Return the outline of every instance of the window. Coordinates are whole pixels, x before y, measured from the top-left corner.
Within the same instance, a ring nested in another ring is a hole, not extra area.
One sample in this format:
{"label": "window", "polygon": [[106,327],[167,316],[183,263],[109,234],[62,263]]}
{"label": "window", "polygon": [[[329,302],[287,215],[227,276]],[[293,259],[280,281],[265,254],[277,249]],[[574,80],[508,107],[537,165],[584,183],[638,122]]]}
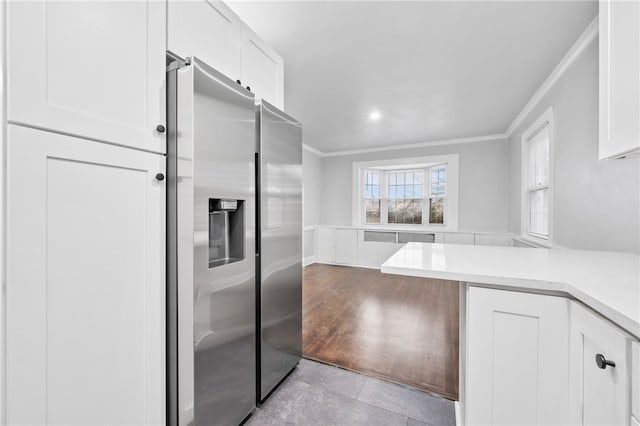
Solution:
{"label": "window", "polygon": [[429,203],[429,223],[434,224],[444,224],[444,214],[446,190],[446,166],[439,166],[437,167],[431,168],[431,179]]}
{"label": "window", "polygon": [[[422,226],[427,227],[431,226],[448,229],[457,229],[457,154],[447,156],[427,157],[420,159],[392,160],[376,162],[354,163],[354,181],[359,185],[354,190],[354,196],[358,198],[354,203],[354,222],[358,225]],[[428,160],[434,160],[416,164],[414,160]],[[452,169],[456,178],[451,182]]]}
{"label": "window", "polygon": [[364,183],[365,205],[365,212],[366,218],[365,222],[372,224],[380,223],[381,217],[380,218],[381,209],[380,186],[380,172],[371,170],[364,172]]}
{"label": "window", "polygon": [[550,240],[551,194],[551,140],[552,118],[550,109],[523,134],[523,228],[525,236]]}
{"label": "window", "polygon": [[422,224],[422,206],[424,171],[420,170],[414,171],[394,171],[386,173],[388,181],[388,198],[387,223],[414,224]]}

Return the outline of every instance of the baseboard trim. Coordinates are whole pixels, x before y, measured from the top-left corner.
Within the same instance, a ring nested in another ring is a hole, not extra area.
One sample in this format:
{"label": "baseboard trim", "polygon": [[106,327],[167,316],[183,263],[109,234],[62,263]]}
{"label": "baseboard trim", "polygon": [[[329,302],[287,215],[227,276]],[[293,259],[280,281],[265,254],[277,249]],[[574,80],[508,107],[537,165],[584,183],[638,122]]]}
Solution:
{"label": "baseboard trim", "polygon": [[307,266],[317,262],[316,259],[315,255],[311,255],[313,256],[310,256],[303,258],[303,266]]}

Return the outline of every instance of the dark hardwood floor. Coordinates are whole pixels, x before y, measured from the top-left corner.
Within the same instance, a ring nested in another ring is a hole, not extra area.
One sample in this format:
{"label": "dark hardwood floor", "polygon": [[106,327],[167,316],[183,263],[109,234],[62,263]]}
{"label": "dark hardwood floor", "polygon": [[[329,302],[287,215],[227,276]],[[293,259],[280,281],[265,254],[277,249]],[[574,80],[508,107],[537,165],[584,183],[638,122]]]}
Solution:
{"label": "dark hardwood floor", "polygon": [[399,383],[406,384],[453,399],[458,400],[458,336],[459,284],[449,281],[382,274],[379,270],[319,264],[314,264],[304,268],[303,303],[303,353],[305,357],[335,365]]}

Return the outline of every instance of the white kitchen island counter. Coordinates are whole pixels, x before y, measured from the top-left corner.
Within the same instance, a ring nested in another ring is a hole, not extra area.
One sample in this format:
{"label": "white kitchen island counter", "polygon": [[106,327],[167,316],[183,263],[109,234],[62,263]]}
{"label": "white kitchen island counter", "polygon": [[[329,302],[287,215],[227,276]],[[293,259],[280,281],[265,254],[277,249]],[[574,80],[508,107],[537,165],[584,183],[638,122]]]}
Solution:
{"label": "white kitchen island counter", "polygon": [[529,290],[563,293],[580,301],[635,336],[640,338],[640,255],[625,253],[573,250],[569,249],[545,249],[421,243],[408,243],[382,265],[380,270],[384,273],[433,278],[506,287],[524,291]]}

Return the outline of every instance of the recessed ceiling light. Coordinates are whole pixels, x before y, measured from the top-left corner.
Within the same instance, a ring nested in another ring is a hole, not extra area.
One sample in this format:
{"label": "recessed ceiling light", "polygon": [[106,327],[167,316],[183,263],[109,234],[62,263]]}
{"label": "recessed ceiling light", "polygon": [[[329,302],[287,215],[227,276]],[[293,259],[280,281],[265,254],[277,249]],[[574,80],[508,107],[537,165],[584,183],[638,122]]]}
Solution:
{"label": "recessed ceiling light", "polygon": [[379,120],[381,117],[381,113],[378,111],[372,111],[369,116],[370,120],[375,121]]}

